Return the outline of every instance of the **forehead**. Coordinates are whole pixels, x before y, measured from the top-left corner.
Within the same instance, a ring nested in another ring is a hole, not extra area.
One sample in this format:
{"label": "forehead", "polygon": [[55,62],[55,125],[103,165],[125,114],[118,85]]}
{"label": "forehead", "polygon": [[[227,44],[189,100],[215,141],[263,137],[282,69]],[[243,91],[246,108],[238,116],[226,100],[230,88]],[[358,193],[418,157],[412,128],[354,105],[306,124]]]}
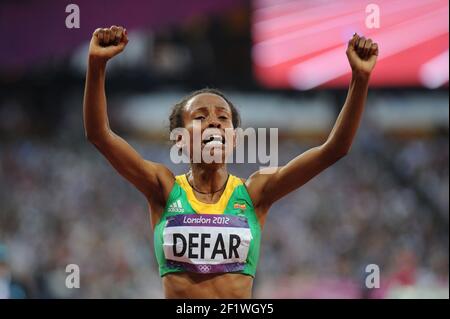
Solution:
{"label": "forehead", "polygon": [[188,101],[185,108],[187,112],[192,112],[199,109],[203,109],[211,107],[223,109],[229,112],[231,111],[230,107],[226,101],[226,100],[219,96],[215,94],[211,93],[203,93],[195,96]]}

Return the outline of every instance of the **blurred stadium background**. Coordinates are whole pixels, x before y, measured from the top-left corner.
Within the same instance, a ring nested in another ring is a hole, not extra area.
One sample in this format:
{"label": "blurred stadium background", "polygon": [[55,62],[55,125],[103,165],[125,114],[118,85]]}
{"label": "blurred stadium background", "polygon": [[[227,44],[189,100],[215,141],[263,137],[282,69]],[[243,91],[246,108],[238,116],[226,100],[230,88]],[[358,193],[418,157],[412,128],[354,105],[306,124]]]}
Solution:
{"label": "blurred stadium background", "polygon": [[[188,92],[207,86],[222,89],[240,107],[244,127],[278,127],[280,135],[279,161],[282,165],[297,154],[323,142],[329,133],[346,96],[349,75],[345,53],[345,43],[353,32],[368,35],[380,43],[380,54],[362,124],[350,155],[272,207],[263,235],[261,257],[254,288],[255,298],[449,298],[449,188],[448,1],[376,1],[381,10],[381,28],[365,28],[366,6],[373,1],[268,0],[126,1],[71,1],[80,7],[81,29],[67,29],[65,25],[67,1],[3,1],[0,5],[0,28],[3,32],[0,64],[0,298],[162,298],[163,294],[153,250],[148,208],[144,198],[116,173],[84,137],[82,119],[82,101],[88,42],[95,27],[124,24],[130,35],[130,43],[123,54],[108,64],[107,89],[111,126],[147,158],[166,164],[177,174],[185,171],[186,167],[172,164],[169,159],[168,116],[170,107]],[[81,273],[81,289],[65,288],[65,266],[72,263],[79,264]],[[365,289],[365,267],[369,264],[380,265],[381,288]],[[234,164],[229,168],[233,174],[248,177],[259,164]]]}

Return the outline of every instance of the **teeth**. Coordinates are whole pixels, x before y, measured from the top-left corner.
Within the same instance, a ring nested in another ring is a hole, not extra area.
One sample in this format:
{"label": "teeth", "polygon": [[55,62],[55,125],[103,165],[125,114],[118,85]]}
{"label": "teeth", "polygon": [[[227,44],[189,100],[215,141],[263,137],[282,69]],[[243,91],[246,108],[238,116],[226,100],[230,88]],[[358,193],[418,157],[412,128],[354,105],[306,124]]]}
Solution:
{"label": "teeth", "polygon": [[213,142],[222,144],[223,138],[221,135],[209,135],[211,136],[207,136],[205,140],[203,140],[204,143],[208,143],[208,144]]}
{"label": "teeth", "polygon": [[209,145],[214,145],[212,146],[217,145],[222,145],[222,142],[217,140],[214,140],[206,143]]}

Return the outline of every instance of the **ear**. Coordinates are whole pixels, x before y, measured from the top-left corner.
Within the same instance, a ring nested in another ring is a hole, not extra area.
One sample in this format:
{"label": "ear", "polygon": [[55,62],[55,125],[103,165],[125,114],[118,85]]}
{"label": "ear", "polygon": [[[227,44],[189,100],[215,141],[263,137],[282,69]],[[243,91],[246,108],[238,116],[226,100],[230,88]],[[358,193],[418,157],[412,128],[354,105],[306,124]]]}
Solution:
{"label": "ear", "polygon": [[183,139],[181,134],[178,134],[176,138],[176,142],[174,143],[178,146],[176,147],[181,147],[183,142]]}
{"label": "ear", "polygon": [[234,150],[237,146],[238,141],[236,131],[236,129],[233,129],[233,148]]}
{"label": "ear", "polygon": [[175,144],[181,151],[186,145],[185,141],[184,140],[182,135],[180,133],[177,137]]}

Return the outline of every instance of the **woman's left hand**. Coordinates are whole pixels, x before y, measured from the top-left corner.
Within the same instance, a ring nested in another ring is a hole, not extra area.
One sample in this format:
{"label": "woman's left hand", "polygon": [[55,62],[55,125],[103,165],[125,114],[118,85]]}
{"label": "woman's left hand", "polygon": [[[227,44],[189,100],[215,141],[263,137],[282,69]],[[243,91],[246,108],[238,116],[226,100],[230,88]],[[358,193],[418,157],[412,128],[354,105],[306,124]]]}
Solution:
{"label": "woman's left hand", "polygon": [[353,72],[354,73],[362,75],[369,76],[374,68],[375,67],[379,51],[378,48],[378,44],[373,42],[371,38],[367,39],[365,37],[361,37],[355,33],[351,40],[348,43],[348,47],[346,53],[351,67]]}

